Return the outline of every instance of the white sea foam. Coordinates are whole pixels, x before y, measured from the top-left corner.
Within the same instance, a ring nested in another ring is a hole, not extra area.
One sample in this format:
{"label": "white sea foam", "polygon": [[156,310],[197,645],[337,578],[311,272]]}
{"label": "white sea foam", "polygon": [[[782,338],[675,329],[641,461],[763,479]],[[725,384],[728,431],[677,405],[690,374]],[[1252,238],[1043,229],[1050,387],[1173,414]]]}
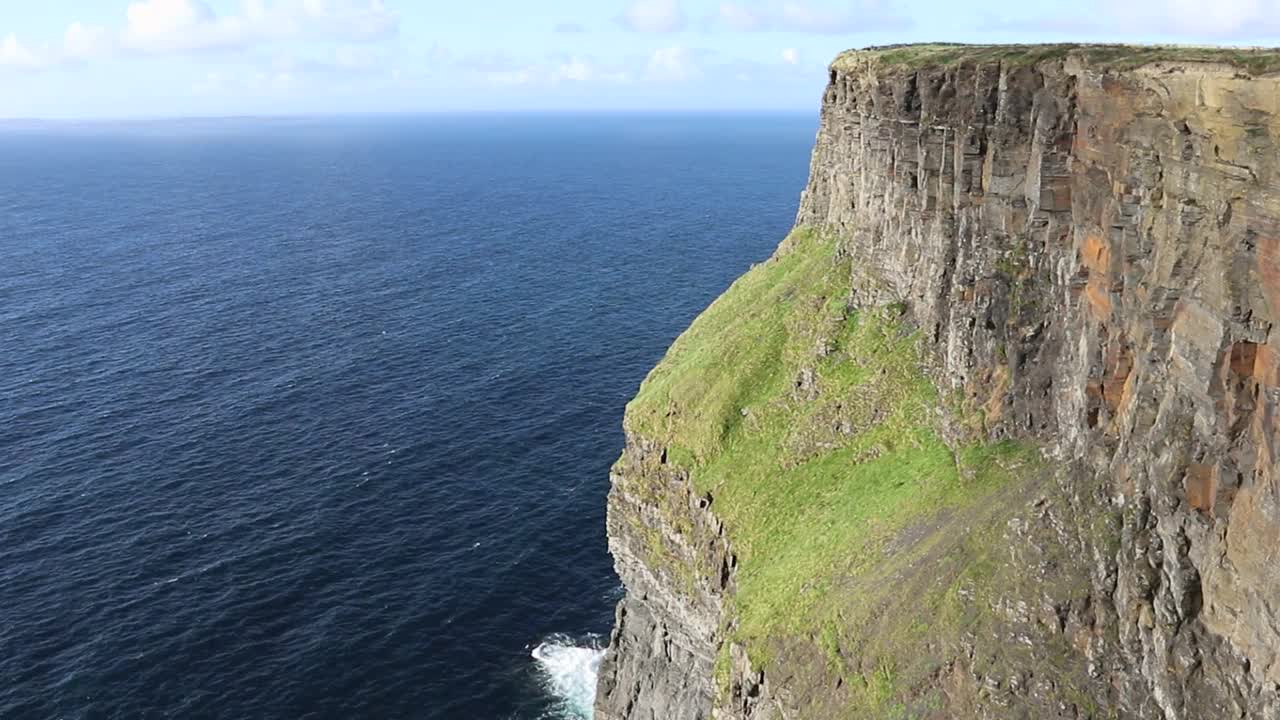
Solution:
{"label": "white sea foam", "polygon": [[557,701],[557,709],[564,720],[591,720],[599,665],[604,655],[604,650],[594,638],[583,642],[577,642],[566,636],[558,635],[549,638],[532,650],[532,656],[536,661],[546,689]]}

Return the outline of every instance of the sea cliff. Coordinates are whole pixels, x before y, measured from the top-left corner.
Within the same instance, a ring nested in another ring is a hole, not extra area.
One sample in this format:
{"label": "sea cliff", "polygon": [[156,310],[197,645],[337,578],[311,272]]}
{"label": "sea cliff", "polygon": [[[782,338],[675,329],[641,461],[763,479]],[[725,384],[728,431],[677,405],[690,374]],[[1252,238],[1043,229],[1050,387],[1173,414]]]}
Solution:
{"label": "sea cliff", "polygon": [[929,46],[851,50],[832,63],[809,177],[792,234],[700,316],[647,378],[625,414],[626,449],[610,475],[609,545],[626,589],[600,676],[595,715],[600,720],[724,718],[1280,718],[1280,436],[1280,155],[1280,56],[1266,51],[1096,46]]}

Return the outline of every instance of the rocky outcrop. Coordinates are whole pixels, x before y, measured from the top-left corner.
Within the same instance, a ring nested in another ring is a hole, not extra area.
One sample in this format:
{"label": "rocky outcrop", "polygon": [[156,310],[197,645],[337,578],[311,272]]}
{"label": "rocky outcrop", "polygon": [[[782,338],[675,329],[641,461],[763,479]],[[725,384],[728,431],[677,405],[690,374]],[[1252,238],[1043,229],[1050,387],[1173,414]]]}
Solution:
{"label": "rocky outcrop", "polygon": [[[1036,442],[1053,461],[1054,479],[1026,478],[1010,488],[1007,515],[998,516],[1001,565],[1019,569],[995,594],[968,600],[990,615],[987,638],[964,633],[929,640],[941,657],[929,678],[891,691],[904,717],[1280,718],[1280,426],[1280,155],[1280,76],[1267,73],[1270,55],[1089,47],[1007,48],[906,47],[846,53],[832,65],[811,171],[796,224],[834,233],[850,266],[849,301],[856,308],[901,303],[922,337],[922,362],[939,388],[961,396],[942,421],[950,437],[1018,438]],[[651,439],[633,435],[612,480],[610,544],[627,590],[601,680],[597,718],[815,718],[832,716],[841,674],[783,653],[756,667],[733,642],[734,531]],[[1029,647],[1012,673],[1013,643]],[[839,658],[858,665],[858,651],[838,648]]]}
{"label": "rocky outcrop", "polygon": [[709,499],[692,494],[686,474],[666,463],[663,450],[639,438],[632,438],[610,476],[613,484],[608,511],[608,532],[616,569],[628,590],[616,610],[615,627],[600,672],[597,719],[608,720],[706,717],[716,697],[713,667],[721,640],[724,594],[728,591],[733,562],[722,524],[709,509]]}

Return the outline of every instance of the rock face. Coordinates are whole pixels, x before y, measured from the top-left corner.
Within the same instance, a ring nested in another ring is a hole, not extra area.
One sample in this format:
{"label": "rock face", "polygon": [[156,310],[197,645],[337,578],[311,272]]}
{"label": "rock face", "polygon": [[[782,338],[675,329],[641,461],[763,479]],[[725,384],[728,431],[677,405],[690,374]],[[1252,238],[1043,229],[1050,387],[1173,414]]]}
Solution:
{"label": "rock face", "polygon": [[[602,720],[641,718],[706,718],[716,696],[713,667],[720,642],[722,599],[728,585],[732,562],[720,523],[704,501],[691,494],[686,476],[665,463],[660,450],[640,438],[631,438],[613,474],[608,519],[611,552],[627,592],[617,608],[610,649],[602,663],[598,693],[602,700],[595,715]],[[673,562],[654,562],[646,549],[660,546],[674,553]],[[708,563],[719,566],[718,575],[694,578],[695,569]]]}
{"label": "rock face", "polygon": [[[1011,486],[1008,514],[1000,516],[999,563],[1019,571],[992,596],[971,599],[991,616],[990,632],[945,634],[928,641],[939,658],[929,677],[886,690],[894,701],[881,717],[1280,718],[1280,210],[1280,75],[1262,73],[1249,53],[1199,56],[1112,48],[907,48],[846,52],[832,66],[808,183],[796,225],[834,233],[850,268],[849,303],[864,308],[900,303],[922,339],[922,363],[939,389],[961,397],[941,421],[951,437],[1017,438],[1038,443],[1055,470],[1049,484]],[[822,718],[844,713],[845,677],[801,649],[756,664],[734,639],[735,535],[658,442],[629,429],[627,449],[615,470],[609,508],[610,547],[627,590],[601,675],[596,717],[601,719]],[[856,648],[839,647],[839,661],[865,668]],[[967,429],[956,406],[978,415],[977,427]]]}

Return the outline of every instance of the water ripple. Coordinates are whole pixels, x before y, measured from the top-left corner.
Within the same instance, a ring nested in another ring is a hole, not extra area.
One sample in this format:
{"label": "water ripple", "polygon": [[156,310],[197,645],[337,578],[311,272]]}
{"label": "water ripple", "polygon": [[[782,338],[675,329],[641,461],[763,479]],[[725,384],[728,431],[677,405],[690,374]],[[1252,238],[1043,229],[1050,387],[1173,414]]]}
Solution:
{"label": "water ripple", "polygon": [[657,116],[284,121],[127,125],[0,132],[0,507],[0,718],[585,718],[600,639],[555,632],[607,632],[618,595],[603,532],[607,470],[620,448],[621,408],[676,333],[747,265],[764,257],[785,231],[804,178],[813,125],[810,118]]}

